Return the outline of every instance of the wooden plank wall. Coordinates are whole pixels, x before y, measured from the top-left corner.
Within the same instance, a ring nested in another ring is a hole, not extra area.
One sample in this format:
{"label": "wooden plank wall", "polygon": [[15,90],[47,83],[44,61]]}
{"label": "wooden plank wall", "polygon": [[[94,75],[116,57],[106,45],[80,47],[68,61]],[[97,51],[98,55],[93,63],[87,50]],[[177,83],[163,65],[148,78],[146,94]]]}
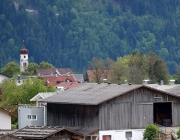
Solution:
{"label": "wooden plank wall", "polygon": [[96,128],[100,127],[98,125],[99,120],[98,119],[98,106],[81,105],[67,104],[49,104],[48,102],[47,108],[48,112],[47,113],[47,125],[55,126],[59,125],[60,126],[84,126],[89,127]]}
{"label": "wooden plank wall", "polygon": [[117,104],[109,103],[105,103],[101,105],[100,104],[99,117],[99,129],[102,130],[114,130],[123,129],[127,129],[131,127],[131,117],[132,119],[131,112],[131,103],[121,103]]}
{"label": "wooden plank wall", "polygon": [[172,125],[175,126],[180,126],[180,118],[179,120],[180,116],[180,102],[173,102],[172,105]]}
{"label": "wooden plank wall", "polygon": [[[103,103],[103,104],[99,105],[99,129],[102,130],[116,130],[120,129],[143,128],[148,124],[153,123],[153,103],[156,102],[164,102],[179,101],[179,99],[175,97],[169,95],[163,94],[158,91],[151,90],[146,88],[141,88],[125,94]],[[175,119],[177,120],[178,117],[180,117],[180,113],[179,115],[178,113]],[[157,99],[154,97],[158,97]],[[179,125],[179,120],[178,123]]]}
{"label": "wooden plank wall", "polygon": [[153,122],[153,104],[132,104],[132,127],[130,128],[144,128],[146,125],[154,123]]}

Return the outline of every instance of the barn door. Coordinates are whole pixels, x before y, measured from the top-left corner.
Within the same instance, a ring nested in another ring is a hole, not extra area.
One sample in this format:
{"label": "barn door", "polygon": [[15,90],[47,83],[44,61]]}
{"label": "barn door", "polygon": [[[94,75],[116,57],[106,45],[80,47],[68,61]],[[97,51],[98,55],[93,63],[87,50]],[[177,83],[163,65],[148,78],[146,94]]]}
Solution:
{"label": "barn door", "polygon": [[132,128],[143,128],[147,125],[151,123],[153,123],[153,103],[143,103],[139,104],[137,103],[133,103],[132,106]]}
{"label": "barn door", "polygon": [[180,126],[180,118],[179,120],[180,116],[180,102],[173,102],[172,109],[172,126]]}

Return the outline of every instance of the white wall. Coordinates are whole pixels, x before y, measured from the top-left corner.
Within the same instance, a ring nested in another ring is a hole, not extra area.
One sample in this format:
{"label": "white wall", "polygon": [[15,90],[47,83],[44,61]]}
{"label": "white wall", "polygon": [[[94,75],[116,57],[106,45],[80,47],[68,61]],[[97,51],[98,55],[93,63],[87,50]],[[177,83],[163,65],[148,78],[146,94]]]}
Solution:
{"label": "white wall", "polygon": [[[144,129],[130,129],[126,130],[111,130],[103,131],[99,131],[99,140],[103,140],[102,137],[104,135],[111,135],[111,140],[141,140],[143,139],[143,135]],[[127,139],[126,136],[126,134],[124,134],[128,131],[132,131],[132,137],[131,139]]]}
{"label": "white wall", "polygon": [[0,129],[11,129],[11,116],[8,114],[0,110]]}
{"label": "white wall", "polygon": [[0,82],[1,84],[3,80],[8,79],[10,78],[4,75],[0,74]]}

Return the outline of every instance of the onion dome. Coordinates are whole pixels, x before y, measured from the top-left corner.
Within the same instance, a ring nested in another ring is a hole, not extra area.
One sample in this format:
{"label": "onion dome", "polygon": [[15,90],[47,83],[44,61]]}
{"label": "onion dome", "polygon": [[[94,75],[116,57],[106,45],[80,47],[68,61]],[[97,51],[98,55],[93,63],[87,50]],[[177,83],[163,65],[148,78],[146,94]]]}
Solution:
{"label": "onion dome", "polygon": [[28,50],[25,48],[24,43],[21,50],[20,49],[20,54],[28,54]]}

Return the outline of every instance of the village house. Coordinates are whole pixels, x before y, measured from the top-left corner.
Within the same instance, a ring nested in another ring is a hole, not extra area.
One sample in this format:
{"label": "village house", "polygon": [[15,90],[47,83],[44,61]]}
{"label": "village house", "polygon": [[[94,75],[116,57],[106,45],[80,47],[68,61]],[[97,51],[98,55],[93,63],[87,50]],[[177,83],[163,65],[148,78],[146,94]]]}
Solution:
{"label": "village house", "polygon": [[58,94],[66,90],[68,90],[75,87],[80,85],[82,83],[70,82],[60,82],[57,86],[57,91],[55,92],[45,92],[39,93],[30,99],[30,101],[35,102],[37,103],[35,104],[19,104],[18,107],[18,128],[21,129],[25,127],[26,126],[46,126],[47,124],[47,108],[46,103],[44,103],[40,102],[40,101],[56,94]]}
{"label": "village house", "polygon": [[0,121],[1,119],[0,124],[0,129],[6,130],[4,129],[8,130],[11,129],[11,116],[15,116],[16,115],[11,112],[5,109],[0,108]]}
{"label": "village house", "polygon": [[7,80],[11,78],[10,77],[4,74],[0,73],[0,83],[4,82],[3,81],[3,80]]}
{"label": "village house", "polygon": [[[54,126],[82,126],[92,128],[98,128],[100,131],[100,140],[105,139],[111,139],[115,140],[115,135],[117,139],[117,135],[124,135],[123,139],[126,139],[128,137],[132,137],[132,140],[136,140],[134,136],[138,136],[138,138],[142,138],[144,128],[149,124],[155,123],[160,125],[167,126],[180,126],[179,114],[180,108],[180,93],[177,93],[180,89],[179,85],[169,88],[165,90],[160,90],[156,88],[144,85],[122,84],[98,83],[83,83],[82,85],[77,87],[73,89],[68,90],[63,93],[57,94],[43,100],[42,101],[47,103],[47,125]],[[116,135],[113,133],[117,132]]]}
{"label": "village house", "polygon": [[48,69],[36,69],[37,76],[41,77],[45,80],[47,80],[46,76],[47,77],[48,77],[52,79],[53,80],[57,79],[58,77],[62,77],[62,80],[64,77],[64,81],[66,79],[68,80],[69,79],[74,81],[80,83],[84,82],[84,79],[83,74],[75,74],[68,68],[50,68]]}

